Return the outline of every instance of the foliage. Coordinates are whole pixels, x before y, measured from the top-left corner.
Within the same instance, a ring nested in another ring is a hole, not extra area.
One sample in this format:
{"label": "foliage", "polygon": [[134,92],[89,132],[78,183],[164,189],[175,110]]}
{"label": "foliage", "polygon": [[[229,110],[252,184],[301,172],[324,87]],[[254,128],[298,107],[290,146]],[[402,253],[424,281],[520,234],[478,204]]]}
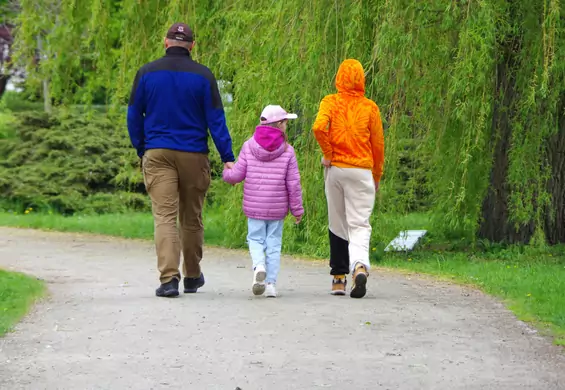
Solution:
{"label": "foliage", "polygon": [[[183,20],[194,26],[197,42],[195,58],[211,67],[219,79],[230,81],[234,100],[228,121],[237,147],[251,134],[262,106],[277,102],[301,116],[290,128],[290,137],[297,150],[305,188],[306,216],[304,227],[292,229],[289,238],[298,245],[324,242],[326,234],[326,217],[318,149],[310,131],[320,98],[334,90],[333,79],[340,62],[347,57],[359,58],[367,72],[367,96],[379,103],[386,125],[386,167],[374,225],[387,213],[404,213],[431,204],[435,218],[434,229],[453,236],[475,238],[480,225],[496,225],[495,211],[500,209],[505,229],[501,240],[530,240],[534,231],[541,242],[565,241],[565,232],[556,227],[565,216],[559,195],[564,185],[551,180],[552,172],[559,172],[562,151],[548,147],[565,139],[565,126],[557,119],[563,114],[564,81],[562,2],[555,0],[485,0],[443,1],[382,0],[338,2],[326,0],[273,2],[265,0],[189,1],[79,0],[43,1],[22,0],[18,41],[18,59],[28,65],[31,85],[46,77],[52,81],[53,95],[60,103],[88,102],[99,88],[105,87],[115,110],[121,110],[127,99],[135,71],[144,63],[162,55],[162,41],[166,28],[174,21]],[[238,210],[242,191],[221,189],[227,214]],[[39,33],[46,39],[46,57],[39,68],[34,66],[35,38]],[[243,240],[245,233],[243,217],[225,226]],[[406,166],[406,144],[417,146],[412,149],[413,164]],[[490,191],[502,195],[494,202],[483,201]],[[512,233],[528,225],[526,234],[515,238]]]}
{"label": "foliage", "polygon": [[13,52],[14,34],[14,24],[19,7],[15,0],[0,0],[0,99],[1,99],[6,89],[7,84],[10,78],[17,72],[18,68],[13,66],[12,56]]}
{"label": "foliage", "polygon": [[[28,207],[54,210],[62,213],[87,212],[118,212],[128,210],[149,210],[148,198],[143,193],[143,186],[140,172],[135,170],[139,160],[132,152],[123,127],[117,127],[109,119],[95,115],[90,116],[70,114],[62,112],[57,116],[50,117],[45,114],[27,113],[18,116],[15,126],[15,137],[0,140],[0,194],[5,200],[17,205],[22,210]],[[127,175],[126,171],[137,173]]]}
{"label": "foliage", "polygon": [[44,285],[41,281],[19,273],[13,273],[0,269],[0,336],[2,336],[11,329],[14,324],[27,312],[34,300],[42,295],[45,289]]}
{"label": "foliage", "polygon": [[2,97],[2,99],[0,102],[0,112],[10,112],[37,111],[43,111],[43,103],[34,100],[28,99],[24,93],[20,93],[12,91],[6,91]]}

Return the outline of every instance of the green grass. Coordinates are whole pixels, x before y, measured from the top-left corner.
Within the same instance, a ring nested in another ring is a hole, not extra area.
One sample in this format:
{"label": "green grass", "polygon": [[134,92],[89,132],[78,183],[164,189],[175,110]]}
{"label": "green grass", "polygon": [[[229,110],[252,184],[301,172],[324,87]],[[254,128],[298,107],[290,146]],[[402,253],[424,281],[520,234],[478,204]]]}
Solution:
{"label": "green grass", "polygon": [[[130,239],[153,239],[153,218],[151,214],[147,213],[114,214],[94,215],[77,215],[70,217],[52,213],[37,213],[32,210],[27,214],[8,212],[0,212],[0,226],[27,228],[65,232],[79,232],[122,237]],[[212,245],[223,245],[225,233],[222,227],[220,218],[214,215],[206,214],[206,225],[205,240]]]}
{"label": "green grass", "polygon": [[34,278],[18,273],[10,272],[0,269],[0,337],[12,329],[12,327],[19,319],[25,315],[34,301],[44,293],[44,286],[42,282]]}
{"label": "green grass", "polygon": [[[379,266],[411,272],[429,274],[454,282],[475,286],[486,292],[503,300],[519,319],[530,323],[554,336],[557,344],[565,345],[565,252],[562,247],[556,247],[542,251],[537,251],[523,247],[501,248],[491,246],[485,251],[471,251],[465,252],[420,250],[407,255],[385,254],[379,248],[373,254]],[[80,232],[100,234],[140,239],[153,239],[153,222],[151,214],[141,213],[133,213],[125,215],[89,215],[68,217],[52,214],[36,213],[32,210],[27,214],[19,214],[0,212],[0,225],[27,228],[35,228],[68,232]],[[245,242],[236,242],[226,231],[223,218],[211,209],[204,212],[206,228],[205,235],[207,244],[212,245],[236,247],[245,247]],[[421,216],[407,216],[403,217],[411,227],[415,223],[417,228],[426,227]],[[381,224],[390,224],[396,230],[399,218],[386,217],[382,219]]]}

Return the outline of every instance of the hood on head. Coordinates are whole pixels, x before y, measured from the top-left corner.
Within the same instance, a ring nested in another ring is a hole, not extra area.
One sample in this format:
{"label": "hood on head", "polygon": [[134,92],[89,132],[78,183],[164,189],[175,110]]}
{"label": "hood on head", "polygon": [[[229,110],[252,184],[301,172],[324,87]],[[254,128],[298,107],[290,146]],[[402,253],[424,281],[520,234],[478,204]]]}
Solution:
{"label": "hood on head", "polygon": [[361,96],[365,94],[365,77],[363,68],[360,62],[354,59],[347,59],[341,63],[336,76],[336,85],[338,92],[346,93]]}

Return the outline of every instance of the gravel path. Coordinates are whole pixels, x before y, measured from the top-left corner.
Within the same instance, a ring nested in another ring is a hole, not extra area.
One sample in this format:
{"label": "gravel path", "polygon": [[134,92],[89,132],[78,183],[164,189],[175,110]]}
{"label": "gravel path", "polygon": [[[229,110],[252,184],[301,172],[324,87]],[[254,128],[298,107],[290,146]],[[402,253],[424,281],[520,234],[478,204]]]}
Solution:
{"label": "gravel path", "polygon": [[280,297],[274,300],[251,296],[249,260],[245,252],[208,249],[202,266],[208,282],[198,294],[172,299],[155,298],[154,290],[157,286],[156,262],[152,243],[93,236],[86,236],[0,228],[0,267],[30,273],[47,281],[50,293],[14,331],[0,340],[0,389],[220,389],[224,390],[287,389],[482,389],[565,389],[565,353],[519,321],[500,304],[476,291],[446,284],[374,270],[370,276],[368,296],[362,300],[329,296],[330,278],[325,263],[284,259],[279,282]]}

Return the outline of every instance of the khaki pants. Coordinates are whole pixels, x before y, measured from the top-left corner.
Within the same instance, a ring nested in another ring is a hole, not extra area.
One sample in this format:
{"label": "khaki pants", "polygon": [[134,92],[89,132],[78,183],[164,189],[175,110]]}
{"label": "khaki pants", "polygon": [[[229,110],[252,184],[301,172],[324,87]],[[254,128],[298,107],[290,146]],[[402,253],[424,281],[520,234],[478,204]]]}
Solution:
{"label": "khaki pants", "polygon": [[[175,278],[180,279],[179,270],[181,247],[184,259],[183,266],[183,273],[186,278],[197,278],[201,275],[200,262],[202,258],[204,236],[203,231],[202,210],[206,193],[210,184],[210,165],[207,155],[164,149],[150,149],[144,154],[142,162],[145,186],[152,202],[155,242],[161,283],[166,283]],[[180,235],[177,226],[177,216],[180,223]]]}
{"label": "khaki pants", "polygon": [[374,208],[375,196],[374,180],[370,170],[354,168],[341,168],[333,166],[325,169],[325,190],[328,206],[330,249],[330,266],[332,275],[343,275],[353,271],[357,263],[365,265],[366,269],[370,270],[369,250],[372,228],[370,224],[370,217]]}

